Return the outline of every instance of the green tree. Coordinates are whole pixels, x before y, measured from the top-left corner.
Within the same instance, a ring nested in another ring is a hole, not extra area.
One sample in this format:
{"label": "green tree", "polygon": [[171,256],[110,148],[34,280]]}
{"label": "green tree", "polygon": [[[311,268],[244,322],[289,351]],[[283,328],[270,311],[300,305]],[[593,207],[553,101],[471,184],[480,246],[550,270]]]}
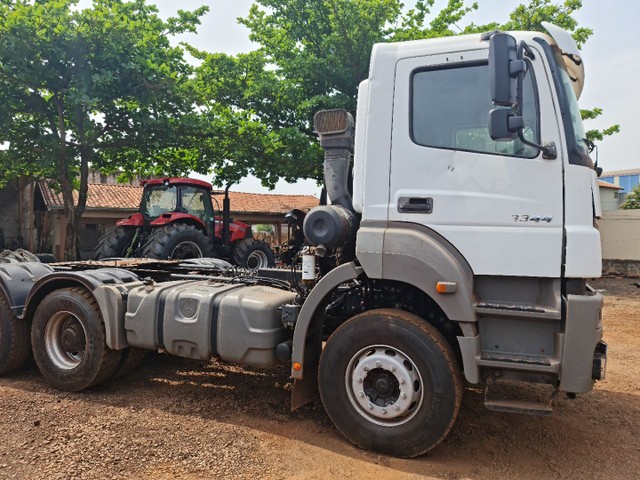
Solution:
{"label": "green tree", "polygon": [[[202,163],[212,165],[221,185],[230,179],[236,180],[251,173],[262,179],[263,185],[273,187],[278,179],[322,178],[322,155],[312,131],[313,114],[323,108],[343,108],[355,112],[358,83],[367,77],[372,45],[377,42],[398,41],[438,37],[460,33],[457,24],[479,8],[477,3],[467,5],[464,0],[449,0],[441,10],[433,12],[434,0],[417,0],[411,9],[404,11],[400,0],[256,0],[246,18],[238,20],[250,30],[250,39],[260,46],[255,52],[233,56],[192,51],[203,62],[197,72],[196,88],[207,119],[203,128],[210,131],[209,140],[202,143]],[[557,4],[549,0],[532,0],[515,8],[506,22],[487,25],[470,24],[462,33],[469,33],[496,29],[543,30],[540,21],[549,21],[571,31],[580,45],[593,33],[587,28],[579,27],[573,15],[582,5],[581,0],[568,0]],[[589,139],[599,139],[618,130],[617,125],[605,130],[589,132]],[[602,113],[600,109],[584,110],[585,118],[593,118]]]}
{"label": "green tree", "polygon": [[148,171],[163,169],[168,159],[182,158],[192,162],[192,153],[181,144],[180,136],[191,129],[195,123],[187,82],[191,67],[184,61],[182,49],[170,45],[169,36],[188,31],[194,31],[207,7],[191,12],[180,11],[177,17],[164,21],[157,14],[157,8],[139,0],[127,2],[119,0],[94,0],[92,8],[78,11],[75,0],[1,0],[0,5],[0,103],[4,107],[0,122],[0,141],[6,148],[0,152],[0,183],[19,176],[54,179],[62,194],[68,224],[65,247],[65,258],[73,258],[77,251],[77,227],[86,205],[89,167],[115,171],[124,166],[129,170]]}
{"label": "green tree", "polygon": [[621,206],[622,209],[640,209],[640,183],[639,185],[634,186],[631,192],[627,196],[625,202]]}

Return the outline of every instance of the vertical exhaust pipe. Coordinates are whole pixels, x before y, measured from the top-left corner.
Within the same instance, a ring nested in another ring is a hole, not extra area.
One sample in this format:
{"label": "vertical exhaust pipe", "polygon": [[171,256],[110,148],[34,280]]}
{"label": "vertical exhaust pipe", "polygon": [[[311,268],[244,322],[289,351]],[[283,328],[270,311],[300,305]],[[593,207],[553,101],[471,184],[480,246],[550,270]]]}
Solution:
{"label": "vertical exhaust pipe", "polygon": [[303,229],[305,237],[310,244],[317,246],[322,245],[329,248],[335,248],[354,242],[358,221],[358,216],[353,207],[352,198],[349,192],[348,184],[351,156],[353,152],[355,124],[352,115],[343,109],[317,112],[314,118],[314,130],[318,134],[321,147],[324,149],[324,177],[327,193],[332,205],[316,207],[309,212],[305,219]]}

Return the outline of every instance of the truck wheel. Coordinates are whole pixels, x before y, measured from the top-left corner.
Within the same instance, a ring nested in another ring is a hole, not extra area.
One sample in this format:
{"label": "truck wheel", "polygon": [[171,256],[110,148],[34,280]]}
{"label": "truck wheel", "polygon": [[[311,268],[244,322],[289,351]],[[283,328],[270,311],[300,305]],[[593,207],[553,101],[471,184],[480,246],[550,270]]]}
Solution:
{"label": "truck wheel", "polygon": [[122,351],[122,355],[119,363],[112,376],[115,379],[120,378],[127,375],[139,367],[147,354],[147,350],[134,347],[130,347]]}
{"label": "truck wheel", "polygon": [[182,223],[174,223],[156,228],[148,238],[142,250],[142,256],[145,257],[159,259],[183,259],[209,257],[213,256],[210,242],[205,233],[194,226]]}
{"label": "truck wheel", "polygon": [[0,375],[10,373],[22,367],[28,358],[31,351],[29,339],[29,325],[27,321],[18,319],[11,311],[9,304],[4,295],[0,293]]}
{"label": "truck wheel", "polygon": [[94,252],[94,259],[97,260],[108,258],[121,257],[125,257],[128,250],[135,237],[136,229],[129,227],[117,227],[112,229],[111,229],[100,238]]}
{"label": "truck wheel", "polygon": [[266,268],[275,266],[275,257],[268,244],[262,241],[250,238],[245,238],[237,242],[234,249],[233,258],[234,263],[240,267],[254,269]]}
{"label": "truck wheel", "polygon": [[339,327],[328,340],[321,356],[319,368],[319,390],[325,410],[339,431],[348,439],[359,447],[398,457],[414,457],[425,453],[435,447],[450,431],[457,417],[462,397],[462,384],[455,356],[442,335],[432,326],[415,315],[400,310],[378,309],[357,315]]}
{"label": "truck wheel", "polygon": [[101,383],[113,374],[121,358],[121,351],[113,350],[106,345],[106,337],[104,323],[98,306],[94,298],[82,288],[68,288],[55,291],[46,296],[35,311],[31,334],[31,339],[34,356],[39,369],[46,381],[55,388],[67,391],[79,391]]}

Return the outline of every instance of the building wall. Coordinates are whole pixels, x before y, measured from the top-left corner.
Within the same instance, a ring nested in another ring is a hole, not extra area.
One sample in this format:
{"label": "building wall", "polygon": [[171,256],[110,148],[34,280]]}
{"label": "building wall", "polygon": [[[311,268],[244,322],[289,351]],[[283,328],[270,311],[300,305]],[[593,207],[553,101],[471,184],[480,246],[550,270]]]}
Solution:
{"label": "building wall", "polygon": [[603,213],[603,218],[599,220],[598,224],[601,235],[603,259],[608,260],[623,260],[640,261],[640,210],[618,210]]}
{"label": "building wall", "polygon": [[640,182],[640,174],[633,174],[631,175],[622,175],[608,176],[599,178],[599,180],[606,182],[611,183],[622,188],[621,192],[625,193],[629,193],[633,188],[636,185]]}
{"label": "building wall", "polygon": [[616,189],[599,187],[601,206],[602,211],[613,211],[619,209],[620,204],[619,195],[619,191]]}

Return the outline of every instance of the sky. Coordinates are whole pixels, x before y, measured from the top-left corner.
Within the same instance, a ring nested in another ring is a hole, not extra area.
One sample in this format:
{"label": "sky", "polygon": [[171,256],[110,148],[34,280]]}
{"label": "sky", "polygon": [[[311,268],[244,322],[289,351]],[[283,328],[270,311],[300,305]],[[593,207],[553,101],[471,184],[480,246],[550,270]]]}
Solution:
{"label": "sky", "polygon": [[[579,102],[581,108],[601,107],[604,113],[597,119],[585,123],[586,129],[601,129],[619,123],[621,132],[598,142],[599,165],[606,171],[635,168],[640,168],[640,149],[634,150],[634,138],[640,139],[640,134],[635,129],[640,127],[640,94],[637,87],[640,81],[640,0],[583,0],[583,8],[575,15],[580,27],[590,27],[594,32],[582,50],[586,73],[584,90]],[[202,50],[232,54],[249,51],[254,48],[248,37],[248,30],[237,23],[237,18],[247,16],[252,0],[157,0],[148,0],[157,5],[162,17],[174,15],[177,9],[192,10],[202,5],[209,5],[210,11],[203,19],[197,34],[183,35],[180,39]],[[479,10],[470,14],[459,26],[463,27],[469,22],[481,24],[493,21],[504,22],[515,7],[528,0],[478,0]],[[279,183],[274,192],[289,194],[319,194],[319,188],[311,181],[302,181],[295,184]],[[267,189],[261,186],[258,179],[249,178],[232,188],[238,191],[266,193]],[[446,0],[437,0],[432,11],[437,12],[446,4]],[[80,7],[90,6],[90,0],[80,0]]]}

